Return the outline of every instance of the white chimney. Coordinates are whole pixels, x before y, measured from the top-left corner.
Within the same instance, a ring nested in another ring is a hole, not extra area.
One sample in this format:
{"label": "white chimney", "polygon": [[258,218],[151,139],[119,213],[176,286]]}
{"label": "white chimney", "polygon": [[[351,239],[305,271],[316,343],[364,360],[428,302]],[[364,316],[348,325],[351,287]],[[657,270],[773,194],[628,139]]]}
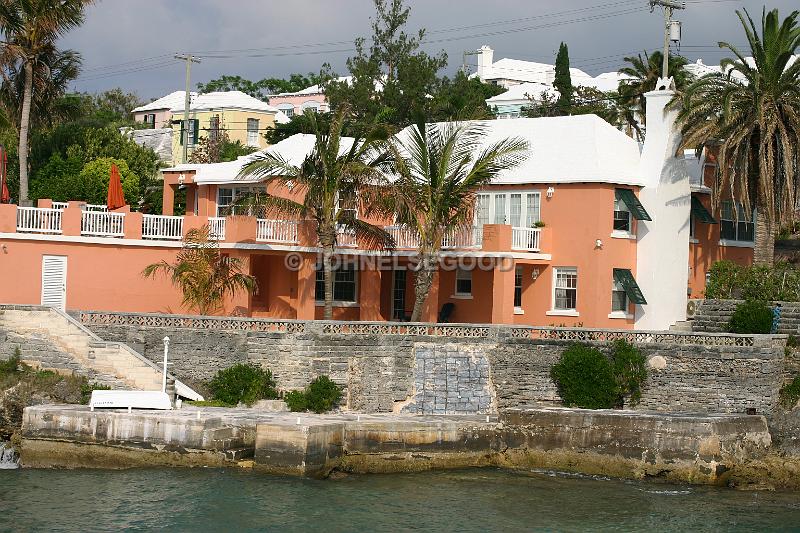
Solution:
{"label": "white chimney", "polygon": [[672,78],[667,80],[659,79],[656,90],[645,94],[647,105],[646,137],[640,160],[639,172],[645,183],[638,197],[653,221],[638,221],[637,240],[637,265],[636,278],[648,303],[637,307],[635,328],[645,330],[664,330],[676,322],[686,320],[689,250],[689,233],[691,194],[689,175],[681,152],[680,157],[676,155],[681,139],[681,135],[675,124],[677,110],[666,108],[674,95]]}
{"label": "white chimney", "polygon": [[493,49],[487,45],[483,45],[478,51],[478,61],[477,76],[483,81],[492,76],[493,54]]}

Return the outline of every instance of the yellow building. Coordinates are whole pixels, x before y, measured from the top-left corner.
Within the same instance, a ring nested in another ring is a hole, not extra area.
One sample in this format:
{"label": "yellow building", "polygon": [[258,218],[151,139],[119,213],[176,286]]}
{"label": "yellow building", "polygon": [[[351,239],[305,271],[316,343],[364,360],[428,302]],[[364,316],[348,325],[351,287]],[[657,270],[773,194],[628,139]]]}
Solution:
{"label": "yellow building", "polygon": [[[199,140],[224,129],[232,142],[240,141],[243,145],[261,149],[268,147],[264,134],[277,123],[281,123],[289,120],[282,112],[266,103],[239,91],[229,91],[192,95],[189,113],[188,134],[188,154],[189,156]],[[171,121],[173,133],[172,147],[173,159],[177,164],[183,162],[183,105],[171,108]]]}

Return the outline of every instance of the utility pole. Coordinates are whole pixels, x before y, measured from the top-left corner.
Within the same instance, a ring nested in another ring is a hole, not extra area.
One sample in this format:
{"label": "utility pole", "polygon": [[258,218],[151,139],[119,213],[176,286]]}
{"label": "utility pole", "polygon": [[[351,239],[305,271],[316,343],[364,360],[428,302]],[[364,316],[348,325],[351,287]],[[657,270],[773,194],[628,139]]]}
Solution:
{"label": "utility pole", "polygon": [[467,63],[467,56],[471,56],[480,55],[481,51],[463,51],[463,55],[461,71],[466,75],[470,74],[469,73],[469,67]]}
{"label": "utility pole", "polygon": [[201,63],[200,59],[188,54],[177,54],[173,57],[177,59],[186,61],[185,97],[185,102],[182,132],[183,149],[182,156],[182,163],[186,164],[188,160],[189,119],[190,97],[190,83],[191,63]]}
{"label": "utility pole", "polygon": [[671,0],[649,0],[650,8],[652,13],[656,5],[664,7],[665,22],[663,59],[662,68],[662,76],[665,80],[668,76],[668,69],[669,47],[671,36],[673,10],[677,9],[682,10],[686,8],[686,4],[683,2],[679,2]]}

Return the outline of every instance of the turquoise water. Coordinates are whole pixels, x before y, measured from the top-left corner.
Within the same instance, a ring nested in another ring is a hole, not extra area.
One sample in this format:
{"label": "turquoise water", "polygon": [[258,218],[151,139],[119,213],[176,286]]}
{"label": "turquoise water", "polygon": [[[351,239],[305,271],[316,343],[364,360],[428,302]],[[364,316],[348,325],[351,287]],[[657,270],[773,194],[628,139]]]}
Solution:
{"label": "turquoise water", "polygon": [[411,530],[484,531],[779,531],[800,530],[800,494],[738,491],[538,473],[514,473],[491,469],[482,469],[399,475],[348,476],[341,479],[319,481],[274,477],[236,469],[167,469],[115,471],[0,470],[0,531],[149,531],[157,529],[176,531],[388,531]]}

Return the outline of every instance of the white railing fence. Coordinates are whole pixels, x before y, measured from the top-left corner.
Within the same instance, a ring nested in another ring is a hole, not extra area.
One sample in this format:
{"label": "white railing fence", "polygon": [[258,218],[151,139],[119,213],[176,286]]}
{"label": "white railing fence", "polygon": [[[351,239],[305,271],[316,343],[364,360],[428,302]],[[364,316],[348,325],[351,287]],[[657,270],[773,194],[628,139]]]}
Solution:
{"label": "white railing fence", "polygon": [[298,242],[297,232],[298,222],[290,220],[280,220],[258,219],[257,224],[256,241],[264,241],[293,244]]}
{"label": "white railing fence", "polygon": [[23,207],[17,207],[17,232],[23,232],[57,234],[62,233],[62,210],[51,208]]}
{"label": "white railing fence", "polygon": [[397,225],[395,226],[388,226],[384,228],[392,237],[394,239],[396,248],[401,249],[416,249],[419,243],[419,239],[416,232],[407,226],[403,225]]}
{"label": "white railing fence", "polygon": [[142,232],[142,238],[146,239],[163,240],[178,240],[182,239],[183,233],[183,216],[152,215],[146,214],[143,215]]}
{"label": "white railing fence", "polygon": [[83,205],[83,209],[86,211],[93,212],[108,212],[108,209],[106,205],[98,204],[88,204],[88,203]]}
{"label": "white railing fence", "polygon": [[120,213],[96,211],[83,211],[81,214],[81,234],[85,235],[109,237],[124,237],[124,223],[125,213]]}
{"label": "white railing fence", "polygon": [[512,227],[512,250],[525,250],[538,252],[540,249],[540,229],[536,228]]}
{"label": "white railing fence", "polygon": [[479,247],[482,245],[483,237],[483,228],[480,226],[474,226],[469,229],[459,229],[448,233],[442,240],[442,248],[446,249],[455,248],[470,248]]}
{"label": "white railing fence", "polygon": [[340,224],[337,228],[337,233],[336,242],[338,246],[343,247],[357,247],[357,242],[356,235],[354,231]]}
{"label": "white railing fence", "polygon": [[225,240],[225,217],[208,217],[209,233],[209,238],[216,240]]}
{"label": "white railing fence", "polygon": [[52,204],[52,208],[55,209],[62,210],[67,208],[68,206],[68,202],[59,202],[53,201]]}

